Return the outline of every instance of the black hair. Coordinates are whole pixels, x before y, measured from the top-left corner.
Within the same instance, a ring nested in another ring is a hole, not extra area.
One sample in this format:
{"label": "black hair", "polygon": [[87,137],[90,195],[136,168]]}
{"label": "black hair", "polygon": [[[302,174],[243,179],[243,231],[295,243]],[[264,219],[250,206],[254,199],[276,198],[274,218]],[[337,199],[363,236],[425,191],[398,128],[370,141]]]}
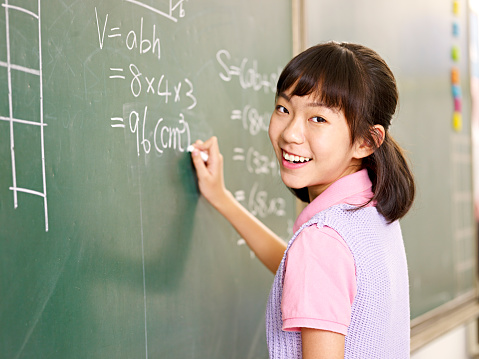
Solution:
{"label": "black hair", "polygon": [[[415,193],[414,179],[403,151],[388,131],[398,103],[398,92],[394,75],[383,59],[374,51],[362,45],[347,43],[328,42],[311,47],[292,59],[283,70],[278,80],[276,96],[289,91],[290,96],[303,96],[312,94],[328,107],[343,110],[349,127],[352,145],[357,139],[363,139],[373,146],[374,152],[362,160],[362,167],[367,169],[373,185],[372,189],[374,194],[372,201],[376,201],[378,210],[390,223],[403,217],[412,205]],[[290,189],[303,202],[310,202],[308,188]],[[382,125],[385,131],[385,139],[379,138],[380,134],[372,129],[374,125]]]}

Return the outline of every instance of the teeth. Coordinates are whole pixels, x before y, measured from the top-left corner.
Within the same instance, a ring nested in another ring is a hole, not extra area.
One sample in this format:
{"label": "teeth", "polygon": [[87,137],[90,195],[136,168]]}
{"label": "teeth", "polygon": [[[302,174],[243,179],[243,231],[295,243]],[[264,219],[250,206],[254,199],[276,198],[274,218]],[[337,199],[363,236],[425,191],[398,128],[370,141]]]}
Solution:
{"label": "teeth", "polygon": [[288,161],[291,162],[301,162],[301,163],[310,161],[311,159],[307,157],[291,155],[283,151],[283,158]]}

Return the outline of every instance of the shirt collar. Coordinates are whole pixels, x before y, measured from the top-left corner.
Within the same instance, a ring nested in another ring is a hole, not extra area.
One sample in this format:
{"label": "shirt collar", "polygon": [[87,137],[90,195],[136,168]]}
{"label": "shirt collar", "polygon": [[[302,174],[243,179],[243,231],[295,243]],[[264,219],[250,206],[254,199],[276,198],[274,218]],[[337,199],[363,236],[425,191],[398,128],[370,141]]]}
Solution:
{"label": "shirt collar", "polygon": [[322,193],[313,200],[300,214],[297,218],[294,225],[293,230],[295,232],[305,223],[317,213],[337,204],[345,204],[361,205],[369,201],[373,196],[372,187],[372,183],[365,168],[359,171],[341,178],[332,184]]}

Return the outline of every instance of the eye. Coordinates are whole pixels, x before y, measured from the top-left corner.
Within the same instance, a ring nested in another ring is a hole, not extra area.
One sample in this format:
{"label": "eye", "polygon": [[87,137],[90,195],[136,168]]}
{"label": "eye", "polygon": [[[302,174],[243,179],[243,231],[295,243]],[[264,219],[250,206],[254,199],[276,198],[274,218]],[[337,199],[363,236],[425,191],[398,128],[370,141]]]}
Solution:
{"label": "eye", "polygon": [[315,123],[322,123],[327,121],[322,117],[320,116],[316,116],[311,118],[310,117],[310,121],[314,122]]}
{"label": "eye", "polygon": [[285,107],[281,105],[277,105],[276,107],[276,111],[280,112],[281,113],[289,114],[289,112]]}

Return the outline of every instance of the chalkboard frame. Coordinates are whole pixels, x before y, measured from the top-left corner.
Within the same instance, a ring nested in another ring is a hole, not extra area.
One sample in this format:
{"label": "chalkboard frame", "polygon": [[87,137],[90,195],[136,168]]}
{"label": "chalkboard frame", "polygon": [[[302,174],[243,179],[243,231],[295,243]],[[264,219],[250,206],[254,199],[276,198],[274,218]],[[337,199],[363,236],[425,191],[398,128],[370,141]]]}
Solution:
{"label": "chalkboard frame", "polygon": [[476,289],[465,295],[457,298],[418,317],[411,320],[411,352],[414,352],[453,329],[470,321],[479,316],[479,305],[477,291]]}

